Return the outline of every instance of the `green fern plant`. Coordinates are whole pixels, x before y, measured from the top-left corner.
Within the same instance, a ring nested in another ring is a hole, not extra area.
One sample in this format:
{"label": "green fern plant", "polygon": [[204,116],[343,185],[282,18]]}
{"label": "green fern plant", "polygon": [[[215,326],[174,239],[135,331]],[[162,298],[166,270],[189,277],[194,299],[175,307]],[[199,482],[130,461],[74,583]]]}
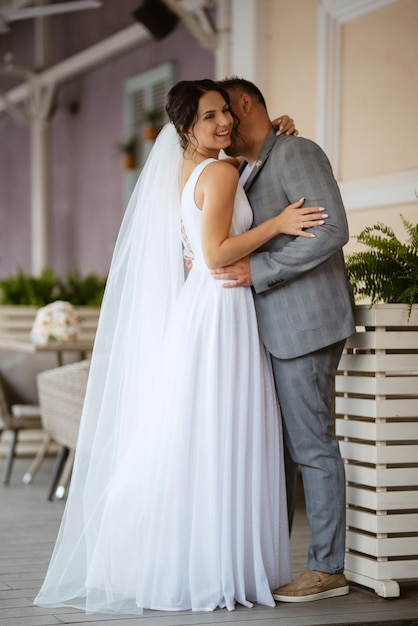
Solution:
{"label": "green fern plant", "polygon": [[6,305],[30,305],[40,307],[56,300],[67,300],[75,306],[100,306],[102,301],[106,282],[106,278],[100,277],[93,273],[83,277],[78,270],[70,272],[62,279],[57,277],[54,271],[50,269],[43,270],[39,276],[30,276],[19,269],[16,274],[5,278],[0,278],[0,304]]}
{"label": "green fern plant", "polygon": [[15,275],[0,279],[0,304],[24,305],[41,306],[52,301],[58,297],[58,292],[57,279],[53,270],[47,269],[43,270],[38,277],[32,276],[25,274],[20,268]]}
{"label": "green fern plant", "polygon": [[368,249],[347,255],[347,269],[349,278],[354,288],[355,296],[361,298],[370,298],[372,305],[380,301],[387,303],[408,303],[408,320],[411,314],[412,306],[418,302],[418,224],[413,225],[401,215],[402,222],[408,236],[406,243],[402,243],[396,236],[392,228],[381,223],[377,223],[364,229],[356,238],[358,242],[365,245]]}
{"label": "green fern plant", "polygon": [[106,280],[93,273],[87,275],[82,277],[79,270],[69,272],[61,283],[60,299],[69,301],[75,306],[100,306],[103,298]]}

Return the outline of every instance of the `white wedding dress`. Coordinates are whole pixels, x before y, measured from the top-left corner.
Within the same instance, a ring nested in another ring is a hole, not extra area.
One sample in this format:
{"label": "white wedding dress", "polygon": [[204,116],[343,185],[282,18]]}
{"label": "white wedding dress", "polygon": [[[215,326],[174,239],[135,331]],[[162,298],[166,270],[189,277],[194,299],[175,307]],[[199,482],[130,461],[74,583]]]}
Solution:
{"label": "white wedding dress", "polygon": [[[178,297],[166,331],[160,368],[147,399],[138,398],[142,413],[149,419],[138,419],[137,432],[132,432],[116,458],[106,491],[103,495],[101,513],[92,524],[86,514],[82,535],[70,537],[74,548],[61,552],[60,544],[70,543],[64,526],[45,583],[34,603],[43,606],[71,606],[94,612],[139,614],[143,608],[173,611],[183,610],[210,611],[222,606],[232,611],[236,602],[248,607],[255,603],[274,606],[271,590],[290,581],[291,575],[280,418],[277,405],[270,365],[259,337],[252,293],[249,288],[224,289],[221,281],[214,280],[204,262],[200,236],[201,213],[194,203],[194,189],[200,173],[213,160],[206,160],[195,168],[182,193],[181,211],[184,234],[194,254],[193,267]],[[244,192],[240,187],[237,193],[231,233],[240,233],[251,227],[252,213]]]}

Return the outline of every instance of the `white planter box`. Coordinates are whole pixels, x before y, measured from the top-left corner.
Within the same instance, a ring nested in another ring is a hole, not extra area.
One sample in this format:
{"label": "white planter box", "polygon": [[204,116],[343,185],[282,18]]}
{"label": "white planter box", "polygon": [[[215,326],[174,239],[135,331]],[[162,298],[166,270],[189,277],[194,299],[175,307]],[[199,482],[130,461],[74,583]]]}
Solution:
{"label": "white planter box", "polygon": [[418,307],[414,306],[409,322],[407,306],[399,304],[379,304],[370,309],[368,305],[356,306],[357,333],[347,341],[336,379],[336,430],[345,464],[347,485],[347,540],[346,575],[348,579],[372,588],[383,597],[399,596],[399,580],[418,578]]}
{"label": "white planter box", "polygon": [[[0,305],[0,342],[2,338],[9,340],[29,340],[30,331],[34,322],[38,307],[34,306],[20,305]],[[78,336],[79,341],[89,341],[93,342],[96,333],[98,320],[101,307],[77,306],[77,310],[80,316],[80,330]]]}

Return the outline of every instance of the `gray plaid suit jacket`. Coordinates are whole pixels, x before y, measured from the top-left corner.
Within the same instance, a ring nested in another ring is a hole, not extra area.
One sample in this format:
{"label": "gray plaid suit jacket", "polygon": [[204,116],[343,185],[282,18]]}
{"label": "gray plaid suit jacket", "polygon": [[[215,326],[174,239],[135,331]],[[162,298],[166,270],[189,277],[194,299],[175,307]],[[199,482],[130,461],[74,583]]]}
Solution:
{"label": "gray plaid suit jacket", "polygon": [[250,265],[261,337],[269,352],[278,358],[289,359],[312,352],[346,338],[355,332],[352,289],[348,282],[342,248],[349,238],[346,215],[337,183],[334,178],[329,160],[319,146],[310,140],[293,136],[281,135],[277,137],[274,130],[267,137],[257,161],[244,187],[254,212],[254,225],[261,223],[284,209],[288,205],[304,197],[306,206],[323,206],[328,215],[323,226],[312,229],[316,238],[304,238],[281,234],[253,253],[250,258]]}

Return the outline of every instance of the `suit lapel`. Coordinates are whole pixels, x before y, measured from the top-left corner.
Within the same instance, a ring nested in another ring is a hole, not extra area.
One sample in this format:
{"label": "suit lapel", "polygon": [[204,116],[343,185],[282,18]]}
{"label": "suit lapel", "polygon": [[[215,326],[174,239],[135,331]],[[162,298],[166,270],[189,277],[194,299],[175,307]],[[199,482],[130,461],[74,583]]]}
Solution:
{"label": "suit lapel", "polygon": [[256,178],[267,160],[270,154],[276,139],[276,133],[273,129],[267,137],[263,145],[260,153],[248,178],[244,186],[244,189],[247,193]]}
{"label": "suit lapel", "polygon": [[240,164],[238,168],[239,175],[241,176],[242,173],[246,167],[248,163],[245,159],[240,163]]}

